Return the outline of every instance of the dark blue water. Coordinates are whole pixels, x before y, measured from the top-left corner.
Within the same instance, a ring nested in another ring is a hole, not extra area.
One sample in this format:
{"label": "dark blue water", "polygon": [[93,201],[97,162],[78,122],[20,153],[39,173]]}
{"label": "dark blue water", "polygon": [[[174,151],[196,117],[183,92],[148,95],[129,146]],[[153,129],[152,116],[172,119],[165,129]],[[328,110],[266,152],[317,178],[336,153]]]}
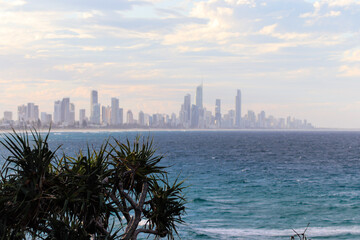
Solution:
{"label": "dark blue water", "polygon": [[[245,131],[233,132],[166,131],[162,132],[141,132],[142,135],[153,137],[159,153],[166,154],[163,165],[172,166],[168,171],[174,179],[179,173],[189,186],[186,191],[188,202],[187,206],[186,225],[180,227],[180,236],[184,239],[289,239],[293,228],[300,232],[310,223],[307,233],[313,239],[360,239],[360,132],[251,132]],[[126,136],[133,139],[139,132],[108,132],[66,133],[51,133],[50,141],[53,146],[63,144],[62,150],[72,154],[80,148],[85,148],[87,143],[97,147],[109,136],[125,140]]]}

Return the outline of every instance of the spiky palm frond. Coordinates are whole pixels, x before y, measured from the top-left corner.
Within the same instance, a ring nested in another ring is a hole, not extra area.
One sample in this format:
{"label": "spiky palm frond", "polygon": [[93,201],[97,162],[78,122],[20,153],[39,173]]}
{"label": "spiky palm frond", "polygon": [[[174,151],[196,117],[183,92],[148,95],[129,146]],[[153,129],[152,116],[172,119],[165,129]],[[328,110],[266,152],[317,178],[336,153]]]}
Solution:
{"label": "spiky palm frond", "polygon": [[174,233],[178,234],[176,224],[180,223],[184,223],[181,216],[185,214],[185,206],[186,200],[184,196],[183,191],[186,187],[184,185],[184,181],[178,181],[178,178],[170,185],[167,175],[162,181],[155,181],[151,189],[151,193],[150,208],[145,211],[145,215],[148,219],[150,229],[154,229],[160,233],[157,237],[163,237],[167,236],[169,240],[170,239],[174,239]]}
{"label": "spiky palm frond", "polygon": [[107,189],[109,189],[108,184],[105,180],[111,176],[112,171],[109,167],[107,162],[108,156],[107,149],[107,142],[97,151],[88,147],[86,156],[81,151],[74,157],[68,157],[63,160],[64,167],[61,176],[64,188],[63,190],[65,194],[62,198],[58,198],[64,200],[64,211],[69,213],[74,218],[80,219],[90,234],[98,231],[96,224],[99,219],[105,229],[108,225],[109,212],[113,212],[117,210],[108,202],[108,197],[106,194]]}
{"label": "spiky palm frond", "polygon": [[159,166],[160,161],[163,159],[164,155],[157,155],[153,145],[153,140],[148,138],[141,140],[139,136],[137,136],[132,144],[127,138],[126,143],[121,143],[118,139],[113,139],[116,144],[111,144],[111,158],[110,160],[113,167],[117,172],[119,180],[123,183],[124,189],[132,191],[137,196],[141,191],[144,181],[148,181],[150,185],[152,184],[151,180],[157,175],[162,175],[166,173],[163,166]]}
{"label": "spiky palm frond", "polygon": [[[109,145],[107,140],[98,150],[88,147],[86,153],[78,152],[74,157],[70,157],[66,154],[61,158],[57,158],[56,151],[51,151],[48,144],[49,131],[44,137],[38,132],[34,130],[29,133],[25,132],[21,134],[15,132],[4,136],[1,143],[10,153],[1,171],[0,190],[0,239],[25,239],[27,235],[39,239],[68,239],[87,240],[90,236],[98,239],[111,240],[121,238],[128,228],[130,221],[137,219],[137,223],[132,225],[129,238],[134,239],[130,234],[140,233],[136,229],[142,217],[148,218],[148,226],[157,237],[167,236],[170,240],[174,238],[173,233],[177,233],[176,224],[183,222],[181,216],[184,212],[183,182],[176,181],[170,185],[163,166],[158,165],[164,156],[156,154],[152,140],[136,138],[132,144],[128,139],[124,144],[115,139],[114,144]],[[115,217],[121,222],[124,216],[128,224],[121,225],[114,230],[114,221]],[[130,216],[131,212],[135,212],[134,216]]]}
{"label": "spiky palm frond", "polygon": [[[5,221],[7,225],[12,225],[13,229],[27,227],[30,231],[35,226],[44,224],[44,219],[48,212],[52,198],[52,194],[48,191],[48,187],[51,186],[54,179],[52,172],[52,162],[55,157],[55,151],[50,151],[47,141],[49,133],[43,138],[40,133],[34,130],[29,135],[26,131],[22,134],[13,133],[5,136],[1,143],[11,154],[8,158],[2,169],[2,186],[0,194],[1,204],[4,208],[0,209],[0,216],[7,211],[11,217]],[[29,136],[33,137],[31,142]]]}

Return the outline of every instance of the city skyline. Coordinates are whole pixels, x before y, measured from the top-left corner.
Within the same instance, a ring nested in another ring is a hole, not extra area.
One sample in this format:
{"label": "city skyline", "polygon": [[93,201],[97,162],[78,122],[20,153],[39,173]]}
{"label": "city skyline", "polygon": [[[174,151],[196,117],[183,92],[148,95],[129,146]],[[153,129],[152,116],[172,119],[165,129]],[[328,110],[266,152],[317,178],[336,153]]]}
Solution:
{"label": "city skyline", "polygon": [[359,23],[360,17],[360,2],[356,0],[302,0],[296,1],[276,0],[197,0],[193,1],[181,0],[127,0],[99,2],[93,1],[54,1],[15,0],[11,1],[0,1],[0,14],[2,18],[0,29],[2,36],[0,40],[0,112],[11,110],[15,113],[18,103],[41,103],[41,108],[47,112],[51,111],[53,101],[60,100],[67,96],[73,96],[71,100],[76,106],[83,106],[90,114],[88,94],[92,89],[100,89],[99,101],[108,105],[112,96],[136,112],[140,110],[147,111],[155,107],[161,112],[177,112],[178,100],[183,98],[183,92],[190,92],[204,80],[205,89],[203,103],[206,108],[213,106],[213,99],[221,99],[221,108],[225,111],[232,108],[234,100],[231,91],[241,87],[244,104],[243,113],[251,109],[259,113],[263,109],[277,116],[291,115],[311,120],[315,126],[341,128],[360,128],[360,99],[358,95],[360,71]]}
{"label": "city skyline", "polygon": [[85,128],[90,127],[94,128],[113,127],[117,128],[138,127],[173,128],[196,129],[254,129],[258,128],[283,129],[311,129],[314,127],[306,120],[302,120],[289,116],[285,118],[278,118],[271,115],[266,116],[265,111],[261,111],[257,116],[254,111],[250,110],[243,116],[241,111],[242,107],[241,90],[237,88],[234,104],[234,109],[223,112],[221,105],[221,99],[215,99],[214,111],[203,106],[203,83],[197,87],[195,95],[192,102],[191,93],[187,93],[177,115],[176,113],[144,112],[140,109],[137,119],[131,109],[124,110],[119,104],[119,98],[111,97],[111,105],[107,105],[99,103],[98,90],[90,90],[90,111],[86,115],[86,109],[82,108],[78,109],[79,115],[77,119],[75,116],[76,108],[74,103],[72,103],[70,97],[65,97],[61,100],[54,101],[53,114],[41,111],[38,104],[30,103],[19,105],[17,109],[17,119],[11,117],[13,116],[12,111],[5,111],[4,116],[1,123],[3,128],[16,127],[43,127],[50,126],[64,128]]}
{"label": "city skyline", "polygon": [[[143,109],[136,107],[132,107],[135,105],[126,106],[126,107],[118,105],[120,101],[120,97],[113,96],[105,100],[101,91],[91,89],[87,95],[87,99],[85,99],[81,105],[77,102],[73,101],[76,97],[69,94],[65,94],[66,97],[62,97],[53,101],[49,99],[50,104],[50,108],[46,107],[46,102],[39,102],[32,100],[28,102],[32,104],[37,104],[34,106],[42,107],[39,113],[44,112],[49,113],[53,115],[54,122],[58,122],[57,118],[54,113],[54,107],[53,103],[58,102],[60,108],[62,100],[70,101],[68,105],[72,104],[78,107],[75,112],[75,119],[79,121],[80,115],[79,110],[84,109],[89,120],[91,123],[92,109],[93,105],[98,105],[94,107],[98,110],[100,109],[100,115],[96,115],[98,119],[101,119],[101,106],[113,106],[113,99],[115,102],[114,104],[127,110],[132,110],[133,112],[137,112],[144,111],[152,113],[162,113],[172,115],[170,114],[174,113],[178,114],[180,105],[182,101],[180,99],[174,100],[168,100],[177,103],[176,107],[174,111],[166,112],[155,112],[151,109]],[[223,102],[223,99],[219,98],[214,98],[211,103],[203,104],[203,88],[204,84],[202,83],[194,87],[195,88],[191,90],[183,93],[183,98],[189,97],[189,111],[191,111],[191,104],[194,104],[200,107],[204,107],[214,112],[215,106],[215,100],[219,99]],[[222,113],[227,112],[230,110],[236,110],[236,99],[237,95],[232,96],[229,93],[228,98],[232,100],[231,103],[226,104],[225,108],[221,102]],[[9,111],[13,113],[13,116],[16,116],[16,120],[18,118],[17,114],[18,108],[21,104],[26,105],[29,103],[13,103],[17,106],[15,110],[11,109],[5,109],[2,114]],[[251,111],[260,112],[264,110],[269,111],[264,108],[260,108],[260,110],[256,110],[250,109],[246,105],[240,107],[245,109],[245,113],[250,110]],[[241,91],[242,90],[238,89],[233,91],[236,95],[240,92],[240,99],[241,97]],[[278,117],[286,117],[292,114],[286,114]],[[198,98],[199,89],[202,97]],[[300,116],[293,116],[297,118],[304,119]],[[245,101],[241,100],[241,104]],[[62,119],[67,118],[63,116]],[[189,120],[191,118],[188,116]],[[58,117],[61,119],[61,116]]]}

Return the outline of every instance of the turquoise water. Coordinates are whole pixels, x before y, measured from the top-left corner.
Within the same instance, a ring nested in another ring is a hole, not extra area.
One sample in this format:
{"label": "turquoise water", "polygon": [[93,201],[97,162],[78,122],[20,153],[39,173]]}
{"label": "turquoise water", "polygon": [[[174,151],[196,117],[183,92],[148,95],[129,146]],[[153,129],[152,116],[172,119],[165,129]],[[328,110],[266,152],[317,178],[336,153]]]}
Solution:
{"label": "turquoise water", "polygon": [[[153,136],[159,153],[167,155],[162,164],[169,166],[170,176],[174,178],[179,174],[190,185],[186,192],[188,202],[187,206],[186,225],[180,227],[180,235],[182,239],[289,239],[293,228],[300,232],[310,223],[307,233],[311,239],[360,239],[360,132],[257,132],[242,131],[236,132],[165,131],[161,132],[140,132],[145,136]],[[86,147],[87,143],[97,147],[109,136],[122,139],[135,137],[139,132],[103,132],[67,133],[51,133],[50,142],[52,146],[63,144],[62,150],[71,153]]]}

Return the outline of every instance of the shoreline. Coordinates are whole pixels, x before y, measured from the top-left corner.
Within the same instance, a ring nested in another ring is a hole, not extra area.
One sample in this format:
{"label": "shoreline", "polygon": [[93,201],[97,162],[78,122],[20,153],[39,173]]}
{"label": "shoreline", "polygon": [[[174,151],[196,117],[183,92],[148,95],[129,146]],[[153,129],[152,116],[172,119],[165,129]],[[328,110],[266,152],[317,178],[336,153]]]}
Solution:
{"label": "shoreline", "polygon": [[[69,128],[65,129],[61,128],[52,128],[49,132],[55,133],[59,133],[63,132],[67,133],[74,132],[85,133],[90,132],[88,133],[101,132],[360,132],[360,129],[352,129],[330,128],[326,128],[304,129],[172,129],[148,128],[150,129],[138,128],[130,128],[126,129],[112,128]],[[14,131],[11,129],[0,129],[0,133],[10,133]],[[15,129],[16,132],[22,132],[25,130],[29,132],[33,129],[30,128],[28,129]],[[42,128],[44,129],[36,130],[39,132],[48,132],[49,129]]]}

